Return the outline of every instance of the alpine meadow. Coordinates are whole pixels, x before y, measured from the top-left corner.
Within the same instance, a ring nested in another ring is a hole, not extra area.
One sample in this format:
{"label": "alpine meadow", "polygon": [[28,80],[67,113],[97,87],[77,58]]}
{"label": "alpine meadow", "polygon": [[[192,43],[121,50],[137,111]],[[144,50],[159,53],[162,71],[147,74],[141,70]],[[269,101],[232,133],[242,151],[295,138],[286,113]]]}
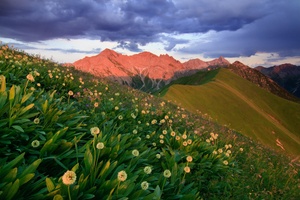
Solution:
{"label": "alpine meadow", "polygon": [[[149,94],[118,83],[77,70],[71,66],[64,66],[36,55],[32,55],[2,44],[0,53],[0,199],[56,199],[144,199],[217,199],[300,199],[299,131],[299,103],[285,100],[262,89],[223,68],[204,72],[200,72],[186,78],[179,79],[164,88],[156,95]],[[228,124],[228,119],[234,119],[235,123]],[[215,92],[222,97],[215,99]],[[261,131],[253,132],[252,127]]]}

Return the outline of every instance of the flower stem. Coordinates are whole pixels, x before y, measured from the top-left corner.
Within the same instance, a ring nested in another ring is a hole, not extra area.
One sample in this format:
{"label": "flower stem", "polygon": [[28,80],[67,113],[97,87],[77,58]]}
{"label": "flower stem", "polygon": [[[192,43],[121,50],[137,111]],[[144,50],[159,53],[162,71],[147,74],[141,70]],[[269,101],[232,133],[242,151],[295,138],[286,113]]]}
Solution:
{"label": "flower stem", "polygon": [[68,194],[69,200],[71,200],[70,188],[70,184],[68,187]]}

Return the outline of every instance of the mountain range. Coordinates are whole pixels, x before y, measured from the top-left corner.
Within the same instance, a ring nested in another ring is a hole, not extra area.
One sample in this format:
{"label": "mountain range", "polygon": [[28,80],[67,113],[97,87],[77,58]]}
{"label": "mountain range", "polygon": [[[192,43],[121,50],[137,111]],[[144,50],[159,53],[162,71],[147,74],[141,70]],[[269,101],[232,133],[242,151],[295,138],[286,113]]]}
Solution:
{"label": "mountain range", "polygon": [[209,61],[203,61],[198,58],[192,59],[185,62],[181,62],[172,57],[167,54],[160,55],[158,56],[149,52],[143,52],[129,56],[121,54],[109,49],[105,49],[97,55],[89,57],[85,57],[68,65],[72,65],[79,70],[90,73],[99,77],[104,77],[128,86],[147,92],[155,92],[167,85],[172,81],[176,79],[194,74],[200,70],[210,70],[221,67],[225,67],[245,79],[267,90],[272,93],[289,100],[295,101],[299,101],[300,93],[300,66],[285,64],[268,68],[260,66],[255,68],[251,68],[238,61],[231,64],[228,60],[221,56],[219,58]]}
{"label": "mountain range", "polygon": [[125,84],[137,89],[148,92],[157,90],[170,83],[171,81],[181,77],[193,74],[202,69],[206,69],[210,66],[228,66],[230,63],[222,57],[206,62],[199,59],[194,59],[183,63],[166,54],[158,56],[149,52],[144,52],[129,56],[121,54],[109,49],[105,49],[104,51],[94,56],[84,58],[72,63],[76,69],[93,74],[100,77],[105,77],[123,84]]}
{"label": "mountain range", "polygon": [[300,97],[300,66],[293,65],[291,64],[281,64],[283,65],[278,65],[266,68],[261,66],[256,67],[255,69],[259,71],[269,77],[276,82],[282,87],[284,88],[295,96]]}

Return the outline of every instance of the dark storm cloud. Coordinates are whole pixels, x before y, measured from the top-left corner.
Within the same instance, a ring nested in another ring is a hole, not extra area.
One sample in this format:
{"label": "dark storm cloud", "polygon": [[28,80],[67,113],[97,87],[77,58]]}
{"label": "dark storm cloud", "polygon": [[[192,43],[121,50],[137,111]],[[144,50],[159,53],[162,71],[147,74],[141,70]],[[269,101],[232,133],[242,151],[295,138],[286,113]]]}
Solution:
{"label": "dark storm cloud", "polygon": [[273,52],[278,53],[281,57],[292,56],[300,56],[300,19],[299,15],[300,5],[300,1],[294,0],[290,1],[278,1],[272,5],[274,9],[272,13],[250,24],[245,25],[243,28],[236,31],[225,31],[212,33],[211,41],[204,43],[201,42],[192,44],[191,46],[177,50],[182,52],[195,53],[204,53],[205,56],[210,57],[216,57],[222,55],[226,57],[249,56],[253,55],[258,52]]}
{"label": "dark storm cloud", "polygon": [[[225,44],[219,44],[219,53],[228,49],[229,43],[235,50],[226,52],[231,55],[240,54],[235,52],[242,44],[248,46],[241,49],[242,54],[251,54],[256,51],[258,46],[266,46],[260,49],[270,49],[276,46],[269,37],[262,41],[263,33],[268,32],[267,28],[271,29],[275,26],[284,26],[285,20],[270,23],[267,19],[276,18],[276,14],[281,12],[281,8],[297,7],[293,11],[299,11],[299,1],[295,0],[286,1],[280,0],[249,0],[245,1],[229,0],[184,0],[126,0],[88,0],[41,0],[37,1],[27,0],[2,0],[0,6],[0,36],[27,42],[33,42],[59,38],[81,38],[98,39],[102,41],[115,41],[119,43],[119,47],[128,49],[132,51],[141,51],[139,45],[143,46],[151,42],[159,42],[163,40],[166,50],[172,50],[179,44],[187,43],[188,40],[175,39],[171,36],[162,37],[162,34],[203,33],[213,30],[224,34],[219,34],[215,41]],[[193,47],[182,51],[204,51],[211,48],[211,54],[218,53],[213,45],[207,47],[208,43],[200,48]],[[285,25],[285,30],[275,31],[274,36],[280,41],[291,29]],[[280,47],[290,48],[290,53],[298,54],[298,50],[293,48],[293,44],[283,41]],[[256,33],[260,39],[260,44],[255,42],[253,44],[244,39],[249,36],[250,40],[256,40]],[[292,13],[287,20],[291,20],[291,24],[300,27],[292,21],[298,16]],[[228,30],[235,33],[234,36],[230,36]],[[257,33],[254,28],[263,29]],[[242,33],[245,28],[250,33]],[[221,40],[230,39],[231,43]],[[296,35],[291,32],[292,38]],[[258,24],[262,27],[254,27]]]}

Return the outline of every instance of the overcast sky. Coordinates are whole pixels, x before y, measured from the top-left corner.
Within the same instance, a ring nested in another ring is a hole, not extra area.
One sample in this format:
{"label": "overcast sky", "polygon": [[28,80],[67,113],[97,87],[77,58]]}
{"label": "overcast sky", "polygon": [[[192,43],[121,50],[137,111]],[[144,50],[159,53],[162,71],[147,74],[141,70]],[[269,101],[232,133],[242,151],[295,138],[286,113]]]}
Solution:
{"label": "overcast sky", "polygon": [[8,43],[29,53],[39,54],[43,57],[52,59],[59,62],[73,62],[83,57],[97,54],[107,47],[121,53],[129,55],[143,51],[149,51],[155,54],[168,54],[181,61],[193,58],[198,58],[206,60],[223,56],[232,62],[238,60],[250,66],[262,65],[267,67],[275,64],[288,63],[300,65],[300,0],[1,0],[0,7],[0,40],[4,43]]}

